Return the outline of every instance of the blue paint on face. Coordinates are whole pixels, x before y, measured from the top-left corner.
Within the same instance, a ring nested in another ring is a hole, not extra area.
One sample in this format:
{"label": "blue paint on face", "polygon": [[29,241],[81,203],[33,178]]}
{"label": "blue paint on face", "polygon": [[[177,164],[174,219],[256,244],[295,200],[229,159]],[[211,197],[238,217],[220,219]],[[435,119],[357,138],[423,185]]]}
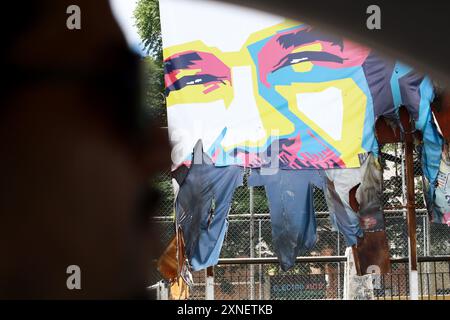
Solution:
{"label": "blue paint on face", "polygon": [[[366,96],[366,102],[364,126],[362,146],[367,152],[371,151],[378,154],[378,147],[373,133],[374,123],[374,110],[372,97],[362,67],[354,67],[334,69],[315,65],[309,72],[296,72],[292,66],[287,66],[267,75],[267,80],[271,87],[265,86],[258,77],[258,93],[279,112],[286,118],[294,124],[296,131],[290,135],[284,136],[282,138],[292,138],[296,136],[300,133],[302,137],[306,134],[306,130],[310,130],[325,145],[332,150],[335,154],[340,155],[338,151],[324,140],[292,112],[289,108],[288,101],[276,90],[276,86],[282,85],[289,86],[295,83],[314,83],[325,82],[351,78]],[[269,37],[249,46],[248,50],[255,64],[257,74],[259,74],[258,59],[258,54],[270,39]],[[301,140],[307,143],[304,148],[313,152],[319,152],[323,150],[323,146],[312,139]]]}
{"label": "blue paint on face", "polygon": [[[335,148],[322,139],[320,137],[317,133],[294,114],[289,108],[288,101],[280,94],[276,91],[273,85],[269,88],[264,85],[258,76],[257,80],[258,86],[258,93],[279,112],[287,119],[294,124],[295,130],[292,134],[279,137],[281,138],[294,138],[300,134],[304,148],[306,150],[312,153],[317,153],[323,151],[325,145],[337,155],[341,155]],[[277,83],[277,79],[282,85],[281,79],[289,84],[302,81],[295,81],[295,73],[290,66],[279,70],[270,75],[268,79],[269,83]],[[259,74],[258,59],[258,53],[271,37],[269,37],[248,47],[249,52],[252,57],[256,68],[257,74]],[[308,136],[307,140],[302,138],[306,136],[308,130],[312,132],[323,144],[322,145]],[[280,77],[274,79],[271,77]],[[286,80],[282,78],[286,76]]]}

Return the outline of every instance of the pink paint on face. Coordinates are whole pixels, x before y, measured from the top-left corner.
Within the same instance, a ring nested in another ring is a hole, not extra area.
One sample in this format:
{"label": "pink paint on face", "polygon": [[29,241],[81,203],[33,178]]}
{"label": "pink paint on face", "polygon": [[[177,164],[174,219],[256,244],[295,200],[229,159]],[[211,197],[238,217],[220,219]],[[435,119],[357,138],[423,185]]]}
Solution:
{"label": "pink paint on face", "polygon": [[300,135],[299,135],[292,139],[289,139],[289,141],[293,141],[293,143],[289,145],[282,145],[279,157],[279,159],[283,161],[288,164],[289,167],[300,169],[301,168],[297,163],[296,165],[297,155],[301,148],[302,144],[301,140]]}
{"label": "pink paint on face", "polygon": [[270,85],[267,80],[268,74],[274,71],[281,60],[298,48],[304,47],[313,44],[320,43],[322,47],[322,52],[330,53],[344,59],[343,63],[319,61],[309,61],[316,65],[332,68],[342,68],[358,66],[362,64],[370,53],[370,49],[356,44],[344,38],[342,50],[340,46],[328,41],[318,40],[296,46],[283,47],[279,40],[283,36],[293,35],[300,31],[311,30],[311,27],[303,26],[298,28],[277,34],[268,41],[261,50],[258,55],[258,63],[260,80],[266,87],[270,88]]}
{"label": "pink paint on face", "polygon": [[205,52],[193,51],[188,51],[176,54],[164,60],[164,62],[189,54],[193,53],[197,54],[201,58],[198,60],[194,60],[188,65],[180,69],[175,70],[171,73],[167,73],[164,75],[166,88],[172,85],[179,79],[179,75],[181,70],[200,70],[194,74],[197,75],[209,75],[217,77],[219,80],[216,82],[211,82],[204,84],[205,88],[204,93],[206,94],[219,88],[219,82],[227,80],[231,86],[231,70],[219,59],[213,54]]}
{"label": "pink paint on face", "polygon": [[213,84],[205,89],[203,92],[205,94],[206,94],[215,90],[219,88],[220,86],[216,83]]}
{"label": "pink paint on face", "polygon": [[287,145],[282,145],[280,150],[279,159],[293,169],[301,169],[307,167],[312,167],[318,169],[336,168],[336,163],[341,168],[345,168],[345,163],[329,148],[309,130],[308,130],[307,134],[324,147],[324,150],[315,154],[311,154],[307,152],[300,152],[302,145],[300,135],[288,140],[294,142]]}
{"label": "pink paint on face", "polygon": [[335,154],[332,150],[313,134],[311,130],[308,130],[308,135],[314,139],[320,144],[324,147],[324,150],[318,153],[318,157],[317,159],[313,159],[313,164],[319,167],[320,168],[328,168],[333,167],[333,164],[337,164],[340,168],[345,168],[346,166],[342,159]]}
{"label": "pink paint on face", "polygon": [[245,167],[251,167],[256,168],[261,166],[262,162],[260,158],[257,154],[253,153],[238,152],[237,154],[237,158],[241,161],[241,165],[242,165]]}
{"label": "pink paint on face", "polygon": [[342,68],[353,67],[362,65],[370,53],[370,49],[357,44],[344,38],[343,43],[343,51],[337,46],[327,42],[322,42],[322,51],[334,54],[344,59],[343,63],[328,62],[318,61],[312,62],[316,65],[331,68]]}
{"label": "pink paint on face", "polygon": [[281,59],[294,50],[294,48],[284,48],[278,41],[280,37],[284,35],[293,34],[299,31],[308,29],[306,27],[302,27],[297,29],[280,33],[272,37],[264,46],[258,54],[258,61],[260,81],[269,88],[271,86],[267,81],[267,75],[274,70],[275,66],[279,63]]}

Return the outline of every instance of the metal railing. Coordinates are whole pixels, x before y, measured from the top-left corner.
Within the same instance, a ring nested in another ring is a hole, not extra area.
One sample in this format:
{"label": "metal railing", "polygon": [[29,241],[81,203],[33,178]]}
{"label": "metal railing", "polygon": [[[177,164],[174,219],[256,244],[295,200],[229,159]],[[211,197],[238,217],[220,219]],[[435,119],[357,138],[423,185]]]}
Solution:
{"label": "metal railing", "polygon": [[[286,299],[304,298],[325,299],[341,299],[343,295],[343,280],[344,264],[342,260],[346,247],[344,239],[341,235],[333,231],[329,220],[328,209],[323,192],[319,189],[314,190],[314,203],[316,214],[318,241],[313,249],[304,255],[290,272],[280,272],[274,252],[271,239],[271,228],[268,202],[263,187],[250,187],[246,184],[247,178],[246,174],[243,186],[236,189],[230,210],[228,231],[222,249],[220,263],[215,269],[215,291],[217,299],[232,297],[242,299],[269,299],[270,288],[268,283],[278,282],[277,293],[280,296],[286,295]],[[378,298],[407,297],[407,286],[407,262],[396,258],[408,256],[408,249],[405,207],[405,189],[402,149],[397,145],[384,146],[384,201],[386,228],[390,249],[390,253],[393,258],[393,273],[382,277],[386,284],[394,284],[390,287],[379,291]],[[423,257],[450,256],[450,228],[444,225],[430,223],[426,213],[423,197],[420,165],[416,165],[417,251],[418,255]],[[158,179],[157,184],[164,196],[159,215],[151,221],[158,226],[162,245],[166,245],[174,235],[174,228],[173,194],[170,173],[164,173]],[[446,282],[448,278],[448,262],[423,262],[419,264],[419,275],[421,283],[420,292],[427,293],[430,288],[422,283],[430,282],[431,287],[437,287],[432,283]],[[294,279],[310,278],[310,286],[323,286],[322,276],[327,277],[325,295],[314,294],[312,290],[308,295],[300,295],[295,293],[300,286],[292,288],[294,293],[282,293],[288,286],[282,286],[296,283]],[[191,291],[191,298],[204,298],[204,272],[196,272],[194,276],[195,285]],[[262,263],[246,265],[226,263],[235,259],[256,259]],[[156,270],[152,275],[152,284],[162,279]],[[442,266],[446,263],[447,269],[441,272]],[[415,157],[418,164],[419,158]]]}
{"label": "metal railing", "polygon": [[[259,300],[287,300],[310,299],[343,299],[344,273],[346,257],[342,256],[335,257],[298,257],[294,268],[287,272],[280,272],[276,258],[237,258],[221,259],[218,265],[214,267],[214,298],[222,300],[248,300],[250,295]],[[426,300],[450,300],[450,256],[442,257],[419,257],[419,298]],[[404,300],[409,299],[408,258],[391,259],[392,273],[380,275],[372,275],[375,300]],[[194,274],[195,284],[191,291],[191,299],[205,299],[205,272],[198,272]],[[252,288],[249,281],[251,265],[255,267],[255,280]],[[254,290],[253,295],[249,290]]]}

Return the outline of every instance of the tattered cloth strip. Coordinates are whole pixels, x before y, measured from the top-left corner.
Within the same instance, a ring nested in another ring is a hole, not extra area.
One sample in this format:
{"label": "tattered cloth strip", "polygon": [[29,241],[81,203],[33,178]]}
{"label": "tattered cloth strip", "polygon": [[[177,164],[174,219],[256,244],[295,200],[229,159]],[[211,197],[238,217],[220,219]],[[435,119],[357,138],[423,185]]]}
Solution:
{"label": "tattered cloth strip", "polygon": [[[363,159],[363,164],[361,168],[326,170],[265,170],[253,169],[248,181],[250,186],[264,186],[269,201],[272,229],[272,241],[282,269],[286,271],[294,266],[296,257],[313,248],[317,239],[317,227],[313,199],[313,186],[324,190],[332,222],[335,228],[343,234],[348,246],[362,246],[357,252],[362,263],[363,273],[367,272],[367,268],[372,261],[380,265],[383,272],[389,271],[389,258],[382,204],[382,170],[375,157],[370,154]],[[350,204],[350,191],[356,187],[356,199],[359,205],[358,211],[353,210]],[[368,233],[376,233],[377,241],[372,241],[374,245],[369,248],[364,241],[365,237],[373,239],[372,235],[364,236]]]}
{"label": "tattered cloth strip", "polygon": [[170,285],[171,295],[173,299],[189,299],[189,287],[193,285],[192,275],[191,275],[185,253],[185,246],[182,233],[179,230],[172,239],[157,262],[157,269],[166,281],[168,281]]}
{"label": "tattered cloth strip", "polygon": [[[361,168],[326,170],[327,184],[325,191],[326,199],[332,221],[336,227],[344,236],[347,246],[354,246],[359,268],[358,273],[371,273],[370,267],[374,265],[378,266],[379,272],[386,273],[390,271],[389,249],[385,229],[385,224],[382,203],[382,169],[377,159],[373,154],[369,154],[363,162]],[[351,196],[355,197],[357,208],[351,205]],[[356,192],[352,193],[355,188]]]}
{"label": "tattered cloth strip", "polygon": [[446,224],[450,227],[450,161],[449,146],[447,142],[444,146],[442,153],[437,182],[435,185],[430,184],[426,178],[423,179],[424,187],[424,194],[429,215],[432,222]]}
{"label": "tattered cloth strip", "polygon": [[194,150],[193,163],[183,183],[180,187],[176,200],[176,222],[183,234],[185,242],[185,251],[193,271],[201,270],[217,264],[228,225],[227,217],[230,209],[232,197],[236,188],[243,184],[243,168],[235,166],[215,167],[209,158],[203,151],[203,146],[200,140],[196,145]]}
{"label": "tattered cloth strip", "polygon": [[[430,184],[429,195],[434,200],[434,186],[439,170],[442,141],[433,122],[430,106],[435,94],[431,80],[401,63],[380,57],[370,49],[349,40],[320,32],[307,24],[252,10],[213,2],[178,0],[160,0],[161,22],[169,136],[173,144],[173,168],[191,168],[180,187],[176,202],[177,223],[182,229],[186,242],[186,255],[195,271],[217,263],[227,226],[226,219],[234,189],[242,183],[242,167],[284,169],[274,178],[264,178],[270,202],[275,245],[284,268],[289,268],[296,253],[310,247],[315,240],[315,223],[311,215],[314,210],[311,199],[310,175],[321,170],[361,168],[361,155],[371,153],[376,157],[379,153],[375,132],[375,121],[382,116],[396,119],[400,105],[405,105],[423,136],[422,157],[423,171]],[[348,209],[347,193],[339,194],[339,178],[334,178],[330,206],[334,206],[334,219],[350,244],[362,235],[354,216]],[[369,192],[362,178],[359,210],[365,230],[383,237],[384,222],[377,202],[368,201]],[[305,182],[286,182],[296,171],[304,171]],[[197,165],[192,151],[202,140],[201,164]],[[277,199],[290,193],[300,200],[296,205],[287,198]],[[297,230],[283,234],[283,229],[291,227]],[[288,222],[289,226],[280,228],[279,223]],[[296,216],[297,209],[305,213]],[[283,219],[281,213],[290,212]]]}
{"label": "tattered cloth strip", "polygon": [[313,185],[322,189],[324,183],[323,172],[320,170],[278,170],[275,172],[270,172],[258,170],[252,170],[252,173],[248,180],[249,185],[254,186],[264,186],[269,201],[272,229],[272,240],[275,251],[280,262],[281,268],[286,271],[294,266],[296,257],[313,248],[317,240],[316,227],[317,227],[313,202]]}

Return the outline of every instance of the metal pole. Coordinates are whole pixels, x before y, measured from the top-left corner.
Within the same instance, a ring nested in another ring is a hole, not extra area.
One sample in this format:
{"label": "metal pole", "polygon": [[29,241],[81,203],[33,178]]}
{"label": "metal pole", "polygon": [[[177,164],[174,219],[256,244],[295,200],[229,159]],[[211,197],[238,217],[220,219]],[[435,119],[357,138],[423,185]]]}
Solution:
{"label": "metal pole", "polygon": [[[405,149],[403,144],[402,144],[401,163],[401,169],[402,187],[402,203],[405,208],[406,206],[406,197],[405,193],[406,189],[405,176],[405,156],[404,158],[405,153]],[[405,212],[403,212],[403,217],[406,217]]]}
{"label": "metal pole", "polygon": [[[259,300],[262,300],[262,266],[263,265],[259,264]],[[260,218],[259,221],[259,258],[261,258],[261,252],[262,234],[261,230],[262,232],[261,224],[262,220]]]}
{"label": "metal pole", "polygon": [[[341,279],[340,275],[341,267],[341,263],[338,263],[337,266],[337,290],[338,290],[337,294],[338,298],[340,294],[341,282],[340,284]],[[337,255],[340,255],[340,239],[339,232],[337,232]]]}
{"label": "metal pole", "polygon": [[409,282],[410,300],[418,300],[418,283],[417,260],[416,228],[415,196],[414,183],[413,148],[413,136],[412,127],[409,121],[404,125],[405,131],[405,163],[406,171],[407,193],[407,217],[408,235],[409,269]]}
{"label": "metal pole", "polygon": [[[398,174],[398,164],[399,163],[395,162],[395,175],[397,178]],[[398,158],[398,152],[397,147],[398,149],[398,145],[396,142],[395,146],[395,150],[394,148],[395,153],[395,157]]]}
{"label": "metal pole", "polygon": [[[254,205],[253,201],[254,195],[254,191],[253,187],[249,187],[250,199],[249,209],[250,211],[250,258],[254,258]],[[254,300],[254,290],[255,286],[254,271],[254,264],[250,265],[250,300]]]}
{"label": "metal pole", "polygon": [[[424,255],[426,256],[430,256],[430,231],[430,226],[428,217],[425,214],[423,217],[426,226],[425,231],[426,229],[426,245]],[[428,275],[431,271],[430,264],[428,261],[426,264],[425,262],[425,273]],[[429,286],[422,283],[422,287],[426,287],[425,294],[429,295],[430,293]]]}
{"label": "metal pole", "polygon": [[[220,258],[217,265],[223,266],[224,265],[237,265],[260,264],[274,264],[279,263],[278,258],[274,257],[263,257],[261,258]],[[295,259],[296,263],[344,263],[348,261],[347,256],[302,256]],[[444,256],[418,257],[418,262],[424,263],[427,262],[450,262],[450,255],[442,255]],[[390,261],[397,264],[402,263],[408,263],[409,258],[391,258]]]}
{"label": "metal pole", "polygon": [[169,293],[168,284],[164,281],[160,281],[159,284],[158,294],[157,299],[160,300],[169,300]]}
{"label": "metal pole", "polygon": [[423,216],[426,226],[426,241],[425,256],[430,256],[430,247],[431,239],[430,235],[431,233],[429,220],[427,216],[425,215]]}
{"label": "metal pole", "polygon": [[205,300],[214,300],[214,274],[213,267],[208,267],[206,270],[205,289]]}
{"label": "metal pole", "polygon": [[427,256],[426,248],[427,244],[426,243],[426,232],[427,234],[426,225],[426,221],[424,216],[422,216],[422,222],[423,238],[423,255]]}

